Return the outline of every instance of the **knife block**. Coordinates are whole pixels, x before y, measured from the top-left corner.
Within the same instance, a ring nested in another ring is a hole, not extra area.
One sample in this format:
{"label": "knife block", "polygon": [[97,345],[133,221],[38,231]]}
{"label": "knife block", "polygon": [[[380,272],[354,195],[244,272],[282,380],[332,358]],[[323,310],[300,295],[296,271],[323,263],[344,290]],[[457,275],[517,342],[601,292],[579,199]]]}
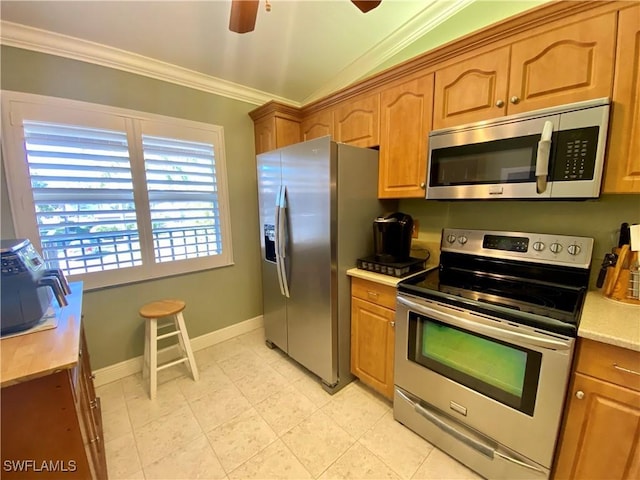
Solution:
{"label": "knife block", "polygon": [[636,296],[640,289],[640,271],[637,270],[638,258],[638,252],[629,250],[629,245],[624,245],[614,250],[618,257],[615,267],[608,267],[603,288],[603,292],[604,296],[612,299],[618,301],[631,304],[640,305],[640,299]]}

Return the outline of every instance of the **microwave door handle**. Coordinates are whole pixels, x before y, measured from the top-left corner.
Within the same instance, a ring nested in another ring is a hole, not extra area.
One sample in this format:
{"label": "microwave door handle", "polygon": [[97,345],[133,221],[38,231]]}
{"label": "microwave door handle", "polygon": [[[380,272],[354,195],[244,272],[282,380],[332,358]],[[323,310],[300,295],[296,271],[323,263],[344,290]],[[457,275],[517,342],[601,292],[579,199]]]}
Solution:
{"label": "microwave door handle", "polygon": [[544,124],[540,140],[538,144],[535,173],[536,179],[536,192],[539,194],[545,193],[547,186],[547,181],[549,166],[549,162],[551,147],[551,141],[553,130],[553,123],[547,119]]}

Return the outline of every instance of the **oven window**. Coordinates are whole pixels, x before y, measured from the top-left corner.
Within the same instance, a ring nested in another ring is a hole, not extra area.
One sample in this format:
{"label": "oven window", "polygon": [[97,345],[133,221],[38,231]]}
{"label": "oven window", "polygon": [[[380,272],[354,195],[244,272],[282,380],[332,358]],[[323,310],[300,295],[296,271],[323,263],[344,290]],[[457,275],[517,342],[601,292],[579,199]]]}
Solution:
{"label": "oven window", "polygon": [[436,320],[410,312],[409,317],[409,359],[474,390],[533,417],[542,354],[526,348],[445,324]]}
{"label": "oven window", "polygon": [[520,183],[535,181],[535,166],[538,142],[541,135],[526,136],[467,145],[434,149],[431,154],[430,186],[443,186],[489,184]]}

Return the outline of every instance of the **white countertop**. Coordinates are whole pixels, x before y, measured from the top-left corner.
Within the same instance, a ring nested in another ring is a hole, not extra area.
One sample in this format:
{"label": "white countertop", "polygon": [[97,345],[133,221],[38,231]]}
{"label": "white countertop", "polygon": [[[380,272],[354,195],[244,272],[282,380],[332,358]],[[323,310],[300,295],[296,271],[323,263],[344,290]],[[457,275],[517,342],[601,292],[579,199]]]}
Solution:
{"label": "white countertop", "polygon": [[346,271],[347,275],[371,281],[384,285],[395,287],[401,281],[423,272],[437,267],[437,265],[433,265],[427,264],[425,269],[410,275],[399,278],[388,275],[372,272],[363,269],[353,268]]}
{"label": "white countertop", "polygon": [[604,297],[600,291],[589,291],[585,301],[578,331],[578,336],[589,339],[637,351],[640,351],[640,306],[621,302]]}

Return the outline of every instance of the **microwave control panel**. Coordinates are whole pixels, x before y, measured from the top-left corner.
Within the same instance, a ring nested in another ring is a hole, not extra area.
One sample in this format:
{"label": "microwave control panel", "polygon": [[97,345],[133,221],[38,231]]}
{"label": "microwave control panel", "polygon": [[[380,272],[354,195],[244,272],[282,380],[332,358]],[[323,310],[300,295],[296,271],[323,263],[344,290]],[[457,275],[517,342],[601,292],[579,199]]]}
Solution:
{"label": "microwave control panel", "polygon": [[556,144],[555,159],[551,180],[556,181],[569,181],[592,180],[594,177],[598,139],[599,127],[594,126],[592,127],[580,128],[568,130],[562,130],[558,132],[555,140]]}

